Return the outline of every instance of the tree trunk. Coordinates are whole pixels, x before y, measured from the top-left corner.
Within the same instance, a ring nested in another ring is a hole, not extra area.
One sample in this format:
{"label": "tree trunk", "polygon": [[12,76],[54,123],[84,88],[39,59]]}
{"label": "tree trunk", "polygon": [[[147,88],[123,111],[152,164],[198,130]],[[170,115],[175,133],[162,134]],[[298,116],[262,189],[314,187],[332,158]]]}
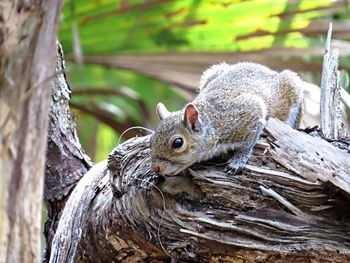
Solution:
{"label": "tree trunk", "polygon": [[40,246],[41,242],[40,229],[41,222],[45,156],[47,142],[48,110],[50,101],[51,83],[54,72],[56,46],[55,41],[62,1],[47,0],[49,1],[0,1],[0,131],[0,168],[1,172],[0,181],[0,262],[16,263],[21,262],[39,262],[41,257]]}

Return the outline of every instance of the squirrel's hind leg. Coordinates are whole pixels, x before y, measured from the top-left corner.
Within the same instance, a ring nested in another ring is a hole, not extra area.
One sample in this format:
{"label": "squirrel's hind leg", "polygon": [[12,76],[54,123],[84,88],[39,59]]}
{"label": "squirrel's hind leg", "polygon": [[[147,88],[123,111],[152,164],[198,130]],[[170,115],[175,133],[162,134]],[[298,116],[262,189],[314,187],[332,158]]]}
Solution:
{"label": "squirrel's hind leg", "polygon": [[303,115],[303,107],[302,102],[300,105],[296,106],[294,106],[291,110],[287,120],[284,122],[289,125],[293,128],[298,128],[300,124],[302,115]]}
{"label": "squirrel's hind leg", "polygon": [[233,155],[228,161],[228,165],[225,167],[224,172],[227,173],[234,175],[238,173],[243,169],[246,164],[248,160],[251,155],[252,149],[249,149],[249,151],[241,149],[236,149],[233,154]]}
{"label": "squirrel's hind leg", "polygon": [[[240,114],[244,118],[236,118],[240,123],[239,127],[245,127],[245,138],[240,141],[239,147],[235,148],[232,156],[229,160],[229,163],[225,169],[225,171],[231,174],[235,174],[241,170],[246,164],[252,153],[253,148],[259,139],[263,131],[263,129],[266,123],[267,116],[267,112],[266,107],[264,103],[260,98],[253,95],[248,95],[248,97],[241,100],[245,102],[244,109],[245,112]],[[232,136],[235,137],[235,135]]]}
{"label": "squirrel's hind leg", "polygon": [[251,156],[254,147],[261,135],[264,127],[264,123],[259,123],[258,126],[254,139],[251,141],[244,142],[241,147],[235,149],[232,156],[231,157],[228,161],[228,163],[224,170],[225,173],[228,173],[234,175],[240,172],[244,167]]}

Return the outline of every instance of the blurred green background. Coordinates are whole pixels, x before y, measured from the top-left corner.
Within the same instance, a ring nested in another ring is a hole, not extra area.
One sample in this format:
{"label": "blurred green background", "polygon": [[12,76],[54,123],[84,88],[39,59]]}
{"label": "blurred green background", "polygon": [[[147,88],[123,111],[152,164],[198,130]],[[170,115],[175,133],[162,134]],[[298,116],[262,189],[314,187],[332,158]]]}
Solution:
{"label": "blurred green background", "polygon": [[[66,58],[66,73],[73,92],[71,107],[76,112],[79,137],[84,148],[94,161],[106,159],[109,153],[118,143],[120,134],[129,127],[138,126],[153,128],[157,123],[154,112],[157,102],[162,101],[171,110],[180,109],[195,93],[201,72],[212,64],[221,62],[256,61],[277,70],[288,68],[298,72],[308,81],[319,84],[323,53],[329,22],[333,22],[333,48],[338,48],[341,56],[342,84],[344,88],[349,89],[349,81],[346,73],[350,67],[350,10],[347,1],[297,0],[293,1],[281,0],[270,1],[258,0],[247,1],[231,0],[216,1],[186,0],[175,1],[161,0],[124,0],[120,1],[106,0],[67,0],[65,4],[59,36]],[[138,134],[143,135],[144,131],[136,129],[125,133],[124,139]]]}

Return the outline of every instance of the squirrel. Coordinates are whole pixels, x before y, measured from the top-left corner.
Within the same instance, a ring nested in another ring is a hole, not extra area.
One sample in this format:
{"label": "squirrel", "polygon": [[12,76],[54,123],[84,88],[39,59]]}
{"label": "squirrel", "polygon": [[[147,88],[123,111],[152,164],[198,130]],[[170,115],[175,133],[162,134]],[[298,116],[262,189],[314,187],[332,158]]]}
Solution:
{"label": "squirrel", "polygon": [[251,155],[254,146],[262,133],[268,117],[278,118],[294,128],[298,127],[303,111],[302,80],[293,72],[289,70],[278,72],[272,70],[265,66],[250,62],[242,62],[235,64],[222,63],[214,65],[204,71],[200,80],[199,93],[195,99],[182,110],[170,113],[162,103],[158,103],[156,110],[160,122],[150,140],[151,168],[154,172],[164,175],[175,175],[195,163],[207,160],[233,150],[232,155],[224,171],[235,174],[243,168]]}

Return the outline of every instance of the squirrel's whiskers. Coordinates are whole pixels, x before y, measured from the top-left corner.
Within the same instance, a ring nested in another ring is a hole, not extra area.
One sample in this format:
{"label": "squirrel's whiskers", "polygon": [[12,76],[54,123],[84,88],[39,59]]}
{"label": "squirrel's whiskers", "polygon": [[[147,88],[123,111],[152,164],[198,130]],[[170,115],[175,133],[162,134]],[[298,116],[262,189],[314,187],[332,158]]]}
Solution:
{"label": "squirrel's whiskers", "polygon": [[120,141],[125,134],[131,130],[138,129],[147,131],[151,133],[152,134],[155,132],[150,129],[140,126],[134,126],[132,127],[131,127],[123,131],[121,135],[119,137],[117,145],[121,144],[120,143]]}
{"label": "squirrel's whiskers", "polygon": [[[160,235],[160,228],[163,222],[165,214],[166,209],[166,205],[165,198],[163,193],[154,183],[150,182],[147,182],[151,185],[160,193],[162,200],[162,205],[163,209],[160,220],[159,224],[157,228],[157,238],[162,249],[171,259],[172,257],[168,251],[165,248],[161,240]],[[144,180],[137,178],[134,179],[141,181],[141,182]]]}

